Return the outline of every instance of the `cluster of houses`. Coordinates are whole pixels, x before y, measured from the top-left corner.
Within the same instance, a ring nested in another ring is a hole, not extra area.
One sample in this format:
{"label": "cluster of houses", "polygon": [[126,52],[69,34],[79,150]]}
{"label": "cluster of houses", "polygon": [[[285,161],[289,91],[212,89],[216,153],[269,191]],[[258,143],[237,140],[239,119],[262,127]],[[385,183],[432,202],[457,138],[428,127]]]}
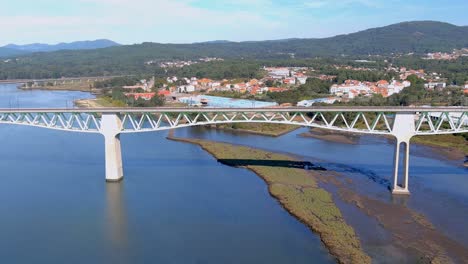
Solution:
{"label": "cluster of houses", "polygon": [[341,101],[341,98],[337,97],[328,97],[326,98],[319,98],[308,100],[303,100],[297,103],[297,106],[304,107],[309,107],[317,103],[332,104],[336,102],[337,101]]}
{"label": "cluster of houses", "polygon": [[427,75],[423,69],[417,70],[407,69],[406,67],[402,67],[397,71],[401,74],[399,76],[401,80],[406,80],[409,76],[414,75],[421,79],[425,80],[427,77]]}
{"label": "cluster of houses", "polygon": [[447,53],[439,52],[431,53],[427,53],[425,57],[423,57],[423,59],[432,60],[455,60],[462,56],[468,56],[468,48],[458,50],[456,49],[451,53]]}
{"label": "cluster of houses", "polygon": [[128,90],[129,90],[132,92],[133,92],[138,89],[141,89],[145,91],[145,92],[149,92],[154,87],[155,79],[154,77],[149,80],[143,79],[144,80],[140,80],[140,82],[134,85],[130,86],[123,86],[123,89]]}
{"label": "cluster of houses", "polygon": [[308,68],[306,67],[264,67],[264,69],[267,73],[268,77],[268,79],[274,80],[278,80],[282,81],[283,84],[290,85],[301,84],[305,84],[308,78],[306,75]]}
{"label": "cluster of houses", "polygon": [[[278,87],[266,87],[264,80],[252,79],[246,82],[233,82],[225,79],[223,80],[214,80],[206,78],[200,79],[195,78],[197,77],[179,79],[179,78],[175,76],[173,77],[168,77],[167,81],[169,85],[166,87],[170,92],[181,93],[203,92],[218,91],[229,91],[241,93],[249,93],[253,95],[260,94],[268,92],[280,92],[288,90],[290,88]],[[175,84],[179,83],[179,85]]]}
{"label": "cluster of houses", "polygon": [[385,80],[381,80],[377,82],[363,82],[355,80],[346,80],[344,83],[339,85],[337,84],[332,85],[330,89],[330,93],[343,98],[352,99],[360,95],[363,96],[369,96],[373,94],[381,94],[384,98],[400,92],[405,88],[410,86],[412,84],[408,81],[401,82],[394,80],[390,82]]}
{"label": "cluster of houses", "polygon": [[163,61],[163,62],[155,60],[146,61],[145,64],[148,65],[152,65],[157,64],[159,67],[164,68],[181,68],[202,62],[221,61],[225,60],[221,58],[211,57],[204,57],[206,58],[201,58],[197,60],[186,60],[188,61],[183,60]]}
{"label": "cluster of houses", "polygon": [[[187,78],[178,78],[177,76],[167,77],[166,82],[160,90],[153,91],[155,81],[154,77],[149,80],[142,80],[135,85],[122,87],[129,90],[125,95],[138,99],[149,100],[157,95],[164,96],[170,96],[179,93],[193,93],[217,91],[223,91],[236,92],[244,94],[258,95],[270,92],[283,92],[292,89],[301,84],[305,84],[308,78],[307,74],[311,69],[303,67],[264,67],[263,69],[268,75],[262,79],[251,79],[247,81],[223,80],[214,80],[206,78],[199,79],[195,77]],[[414,70],[403,67],[399,68],[390,67],[388,70],[398,72],[401,81],[393,80],[392,81],[382,80],[374,82],[351,80],[347,80],[342,84],[333,84],[330,88],[330,93],[331,97],[309,100],[305,100],[298,103],[298,106],[310,106],[316,103],[326,103],[331,104],[338,100],[347,100],[355,98],[359,96],[370,96],[374,94],[379,94],[386,97],[399,93],[405,88],[411,86],[411,82],[406,79],[412,74],[426,81],[425,88],[432,90],[434,89],[441,90],[447,87],[446,80],[441,78],[437,73],[426,74],[424,70]],[[329,81],[334,80],[337,76],[327,75],[310,76],[310,78],[318,78],[325,81]],[[280,87],[270,87],[272,82],[279,84]],[[216,58],[206,58],[202,61],[219,60]],[[465,93],[468,93],[468,83],[464,85]],[[135,92],[139,87],[144,92]]]}

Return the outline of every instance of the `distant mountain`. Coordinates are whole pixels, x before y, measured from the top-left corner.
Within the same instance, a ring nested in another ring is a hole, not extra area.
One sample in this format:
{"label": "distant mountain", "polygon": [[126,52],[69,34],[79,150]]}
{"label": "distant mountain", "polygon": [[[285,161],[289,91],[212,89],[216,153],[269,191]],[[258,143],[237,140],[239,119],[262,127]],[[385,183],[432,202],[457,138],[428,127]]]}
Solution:
{"label": "distant mountain", "polygon": [[15,56],[22,55],[26,54],[28,52],[26,52],[19,50],[7,48],[3,47],[0,47],[0,57],[11,57]]}
{"label": "distant mountain", "polygon": [[2,47],[10,50],[14,50],[21,51],[22,53],[45,52],[49,52],[61,50],[85,50],[103,48],[111,47],[116,46],[121,45],[110,40],[102,39],[91,41],[80,41],[68,43],[61,43],[54,45],[45,44],[37,43],[24,45],[20,45],[10,44]]}
{"label": "distant mountain", "polygon": [[214,40],[212,41],[198,42],[192,43],[195,44],[220,44],[229,43],[233,43],[232,41],[226,40]]}
{"label": "distant mountain", "polygon": [[[229,59],[263,59],[290,58],[293,53],[295,58],[330,57],[345,55],[386,55],[394,53],[423,53],[439,51],[449,52],[456,48],[468,47],[468,27],[433,21],[416,21],[400,23],[378,28],[369,29],[355,33],[320,39],[295,39],[237,42],[221,41],[187,44],[174,44],[146,43],[131,45],[114,46],[100,49],[76,50],[64,50],[47,53],[35,53],[21,56],[27,64],[0,63],[0,78],[25,78],[29,76],[33,78],[51,76],[66,76],[120,74],[132,74],[144,72],[153,72],[154,68],[144,65],[148,60],[196,59],[202,57],[219,57]],[[74,49],[81,46],[77,45]]]}

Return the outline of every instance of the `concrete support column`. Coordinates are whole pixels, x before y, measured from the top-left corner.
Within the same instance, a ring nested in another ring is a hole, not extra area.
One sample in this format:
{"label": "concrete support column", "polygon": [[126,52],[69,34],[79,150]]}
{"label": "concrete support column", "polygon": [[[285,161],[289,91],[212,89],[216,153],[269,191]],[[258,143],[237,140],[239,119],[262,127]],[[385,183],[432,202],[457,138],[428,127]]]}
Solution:
{"label": "concrete support column", "polygon": [[394,165],[393,172],[393,182],[392,193],[395,189],[395,187],[398,187],[398,183],[399,167],[399,163],[400,145],[401,145],[399,141],[397,139],[396,145],[395,143],[394,158],[393,167]]}
{"label": "concrete support column", "polygon": [[[409,194],[409,155],[410,141],[411,137],[415,135],[415,113],[397,113],[395,117],[393,125],[392,132],[396,139],[396,144],[395,148],[394,161],[393,181],[392,192],[394,194]],[[404,178],[400,187],[398,184],[399,171],[400,151],[402,145],[405,145],[403,173]]]}
{"label": "concrete support column", "polygon": [[[396,146],[395,145],[394,163],[393,184],[392,193],[395,194],[409,194],[408,184],[409,174],[409,148],[410,144],[409,141],[401,141],[397,139]],[[404,158],[403,163],[404,163],[403,170],[403,177],[404,177],[403,181],[401,185],[402,186],[398,185],[399,171],[399,166],[401,146],[405,144],[405,150],[403,158]]]}
{"label": "concrete support column", "polygon": [[117,114],[111,114],[103,113],[101,121],[101,132],[104,136],[105,140],[105,164],[106,181],[112,182],[115,181],[120,181],[123,177],[123,169],[120,140],[121,121]]}

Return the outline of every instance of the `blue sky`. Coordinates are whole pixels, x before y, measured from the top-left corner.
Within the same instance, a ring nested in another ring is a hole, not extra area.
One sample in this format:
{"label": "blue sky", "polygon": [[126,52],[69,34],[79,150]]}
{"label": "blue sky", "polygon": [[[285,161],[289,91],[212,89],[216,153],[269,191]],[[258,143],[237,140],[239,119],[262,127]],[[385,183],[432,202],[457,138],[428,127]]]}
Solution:
{"label": "blue sky", "polygon": [[325,37],[411,20],[438,20],[460,25],[468,25],[468,0],[443,1],[435,0],[272,0],[95,0],[0,0],[0,45],[11,43],[23,44],[36,42],[53,43],[106,38],[125,44],[141,43],[146,41],[168,43],[186,43],[213,40],[231,40],[235,41],[277,39],[298,37],[302,38]]}

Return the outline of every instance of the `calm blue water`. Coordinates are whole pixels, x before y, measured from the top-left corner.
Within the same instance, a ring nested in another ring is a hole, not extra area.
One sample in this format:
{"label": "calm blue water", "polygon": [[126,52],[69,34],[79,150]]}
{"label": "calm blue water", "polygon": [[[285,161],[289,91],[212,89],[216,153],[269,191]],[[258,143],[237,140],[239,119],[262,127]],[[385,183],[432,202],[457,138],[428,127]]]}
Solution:
{"label": "calm blue water", "polygon": [[[341,172],[354,180],[357,190],[368,195],[387,201],[392,201],[392,196],[388,190],[389,185],[392,179],[394,144],[387,139],[372,137],[362,137],[359,144],[355,145],[342,144],[310,138],[302,137],[298,135],[308,131],[305,127],[278,138],[267,137],[201,128],[196,128],[189,130],[176,130],[176,136],[187,136],[246,145],[277,152],[291,153],[311,162],[317,162],[327,168]],[[425,147],[412,144],[410,150],[410,190],[412,194],[404,201],[407,206],[427,216],[438,229],[449,235],[454,239],[468,246],[468,229],[466,229],[466,218],[468,214],[468,169],[461,166],[462,162],[445,161],[437,158]]]}
{"label": "calm blue water", "polygon": [[[254,174],[246,170],[227,167],[220,164],[197,146],[165,140],[166,132],[121,135],[122,142],[125,180],[119,184],[106,184],[104,180],[104,165],[103,138],[99,135],[71,133],[28,127],[0,125],[2,144],[0,151],[0,167],[3,173],[0,188],[0,235],[0,257],[8,263],[52,262],[173,263],[329,263],[334,261],[321,244],[317,236],[285,212],[269,194],[264,183]],[[342,173],[353,180],[353,188],[366,195],[394,203],[387,189],[392,173],[393,143],[381,138],[361,137],[359,145],[349,145],[299,137],[308,130],[304,128],[278,138],[273,138],[200,128],[176,129],[176,136],[203,138],[246,145],[269,150],[293,154]],[[468,213],[468,169],[461,167],[461,162],[446,161],[436,157],[427,148],[411,145],[410,188],[412,195],[402,201],[405,205],[425,215],[440,231],[468,247],[468,231],[465,226]],[[0,107],[8,107],[9,98],[18,98],[21,107],[63,107],[64,102],[72,100],[76,97],[90,97],[89,94],[66,92],[18,92],[14,86],[2,86],[0,90]],[[357,212],[354,206],[338,203],[346,218],[357,230],[368,253],[374,257],[389,256],[384,250],[386,245],[377,246],[374,237],[388,236],[373,219]]]}
{"label": "calm blue water", "polygon": [[[125,135],[121,136],[125,178],[124,182],[107,184],[104,179],[104,145],[102,136],[9,125],[0,125],[1,146],[0,153],[1,182],[0,188],[0,256],[2,263],[312,263],[333,263],[334,259],[329,255],[316,235],[290,215],[269,195],[266,186],[259,177],[246,170],[231,168],[220,164],[210,155],[193,145],[165,140],[166,133],[156,133]],[[81,94],[66,92],[30,92],[17,91],[14,86],[0,86],[0,107],[8,107],[4,102],[17,95],[21,107],[62,107],[63,102]]]}
{"label": "calm blue water", "polygon": [[277,103],[271,102],[267,102],[252,100],[236,99],[214,96],[201,95],[199,96],[184,97],[179,99],[181,102],[186,103],[191,105],[200,103],[201,99],[208,99],[208,107],[215,107],[236,108],[251,108],[256,107],[254,108],[268,107],[277,106]]}

